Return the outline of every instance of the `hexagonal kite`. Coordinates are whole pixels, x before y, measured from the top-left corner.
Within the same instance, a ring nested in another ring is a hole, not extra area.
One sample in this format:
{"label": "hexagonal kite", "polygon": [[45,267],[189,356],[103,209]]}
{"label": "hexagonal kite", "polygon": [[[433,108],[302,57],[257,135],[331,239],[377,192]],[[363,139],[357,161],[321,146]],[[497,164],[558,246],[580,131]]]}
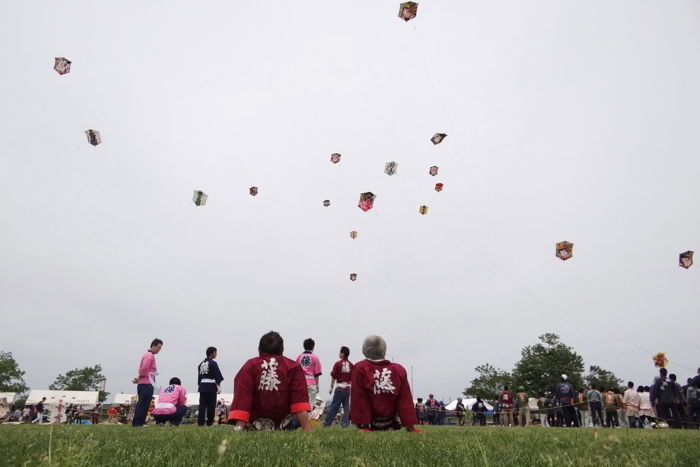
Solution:
{"label": "hexagonal kite", "polygon": [[427,214],[428,210],[428,207],[424,205],[423,205],[419,207],[419,212],[422,216],[423,215]]}
{"label": "hexagonal kite", "polygon": [[441,133],[437,133],[431,138],[431,142],[435,145],[440,144],[444,139],[447,135],[448,134]]}
{"label": "hexagonal kite", "polygon": [[350,276],[350,280],[352,281],[356,281],[357,277],[357,274],[355,273],[351,273]]}
{"label": "hexagonal kite", "polygon": [[72,62],[63,57],[55,57],[55,61],[54,70],[60,74],[58,75],[63,75],[69,73]]}
{"label": "hexagonal kite", "polygon": [[85,131],[88,141],[91,145],[95,146],[99,145],[102,141],[101,142],[101,137],[99,131],[91,129]]}
{"label": "hexagonal kite", "polygon": [[693,251],[687,251],[685,252],[680,254],[679,257],[679,266],[684,268],[687,269],[693,265]]}
{"label": "hexagonal kite", "polygon": [[366,212],[367,211],[373,208],[373,202],[376,197],[373,193],[369,192],[364,192],[366,193],[361,193],[360,199],[358,205],[359,208]]}
{"label": "hexagonal kite", "polygon": [[398,163],[393,161],[385,163],[385,173],[390,176],[396,174],[398,169]]}
{"label": "hexagonal kite", "polygon": [[439,168],[438,166],[431,166],[429,170],[429,174],[432,176],[434,176],[438,174]]}
{"label": "hexagonal kite", "polygon": [[444,183],[437,183],[435,186],[435,191],[440,192],[442,191],[444,185],[442,184]]}
{"label": "hexagonal kite", "polygon": [[256,196],[258,193],[258,187],[254,186],[249,188],[249,194],[252,196]]}
{"label": "hexagonal kite", "polygon": [[193,202],[198,206],[202,206],[206,205],[207,200],[208,196],[203,192],[195,189],[193,197]]}
{"label": "hexagonal kite", "polygon": [[330,200],[324,200],[323,202],[323,206],[325,207],[329,207],[331,203],[330,204]]}
{"label": "hexagonal kite", "polygon": [[569,259],[573,256],[573,243],[568,242],[566,241],[556,243],[556,256],[562,260],[565,261]]}
{"label": "hexagonal kite", "polygon": [[351,231],[350,233],[350,237],[353,239],[357,238],[358,234],[358,232],[356,231]]}
{"label": "hexagonal kite", "polygon": [[400,8],[398,16],[406,21],[413,19],[417,16],[418,3],[414,2],[404,2],[400,4]]}
{"label": "hexagonal kite", "polygon": [[338,153],[333,153],[330,158],[330,161],[335,164],[337,164],[341,159],[341,155]]}

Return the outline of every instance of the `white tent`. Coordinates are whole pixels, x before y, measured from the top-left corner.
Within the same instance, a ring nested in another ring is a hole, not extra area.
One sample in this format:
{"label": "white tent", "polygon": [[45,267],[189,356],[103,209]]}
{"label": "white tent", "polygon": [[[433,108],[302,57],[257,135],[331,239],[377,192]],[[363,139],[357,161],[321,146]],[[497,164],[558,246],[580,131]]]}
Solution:
{"label": "white tent", "polygon": [[99,398],[99,391],[68,391],[46,390],[31,390],[25,404],[35,404],[41,401],[44,397],[46,398],[45,405],[56,405],[60,400],[65,405],[71,404],[82,405],[86,408],[95,406],[98,402]]}
{"label": "white tent", "polygon": [[[462,402],[464,406],[467,411],[471,411],[472,405],[476,402],[476,398],[463,398]],[[458,400],[454,400],[446,405],[445,409],[453,412],[456,408]],[[493,411],[493,406],[486,402],[482,401],[486,407],[487,411]]]}
{"label": "white tent", "polygon": [[112,403],[114,405],[130,404],[132,400],[132,398],[137,398],[137,394],[127,394],[119,393],[121,394],[116,394]]}
{"label": "white tent", "polygon": [[12,404],[17,394],[18,393],[10,392],[0,392],[0,400],[5,399],[8,404]]}

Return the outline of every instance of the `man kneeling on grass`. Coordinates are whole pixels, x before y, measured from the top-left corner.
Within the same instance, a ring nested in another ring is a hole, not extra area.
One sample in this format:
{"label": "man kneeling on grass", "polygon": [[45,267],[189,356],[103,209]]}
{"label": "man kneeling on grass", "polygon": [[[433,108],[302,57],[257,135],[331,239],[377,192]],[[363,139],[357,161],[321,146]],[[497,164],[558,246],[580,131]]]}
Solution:
{"label": "man kneeling on grass", "polygon": [[152,413],[158,426],[162,426],[168,421],[174,426],[179,425],[187,410],[186,402],[187,394],[185,388],[181,386],[181,379],[174,377],[169,380],[169,385],[160,390],[158,400]]}
{"label": "man kneeling on grass", "polygon": [[234,380],[234,396],[228,421],[233,424],[236,431],[246,430],[263,431],[293,428],[292,420],[296,416],[298,423],[304,431],[312,431],[307,412],[311,410],[303,368],[296,362],[283,356],[284,346],[282,337],[276,332],[271,331],[261,337],[259,344],[259,356],[249,359],[238,372]]}
{"label": "man kneeling on grass", "polygon": [[366,359],[356,364],[353,369],[351,391],[350,414],[352,422],[364,431],[398,429],[403,426],[410,432],[423,432],[414,428],[417,420],[410,388],[408,383],[406,371],[401,365],[393,363],[385,359],[386,351],[386,343],[382,337],[374,335],[366,338],[362,346],[362,351]]}

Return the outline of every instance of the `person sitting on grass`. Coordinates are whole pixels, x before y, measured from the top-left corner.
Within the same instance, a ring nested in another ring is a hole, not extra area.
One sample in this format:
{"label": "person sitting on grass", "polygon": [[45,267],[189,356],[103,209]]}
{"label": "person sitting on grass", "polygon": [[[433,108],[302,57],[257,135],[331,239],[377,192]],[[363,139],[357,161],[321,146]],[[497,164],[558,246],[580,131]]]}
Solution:
{"label": "person sitting on grass", "polygon": [[283,338],[276,332],[271,331],[261,337],[258,348],[259,356],[250,359],[241,367],[234,380],[234,397],[228,419],[229,423],[234,424],[234,431],[246,430],[265,431],[291,428],[295,426],[292,422],[295,416],[303,431],[312,431],[307,412],[311,410],[306,381],[302,367],[295,361],[283,356],[284,346]]}
{"label": "person sitting on grass", "polygon": [[187,394],[185,388],[181,386],[181,379],[174,377],[169,380],[169,385],[161,389],[158,399],[152,414],[158,426],[163,426],[168,420],[173,427],[179,425],[187,410],[186,402]]}
{"label": "person sitting on grass", "polygon": [[366,359],[356,364],[353,370],[350,409],[352,422],[364,431],[398,429],[403,426],[410,432],[423,432],[413,427],[418,422],[408,381],[406,371],[403,366],[391,362],[385,359],[386,351],[386,343],[380,336],[372,335],[365,339],[362,346],[362,351]]}

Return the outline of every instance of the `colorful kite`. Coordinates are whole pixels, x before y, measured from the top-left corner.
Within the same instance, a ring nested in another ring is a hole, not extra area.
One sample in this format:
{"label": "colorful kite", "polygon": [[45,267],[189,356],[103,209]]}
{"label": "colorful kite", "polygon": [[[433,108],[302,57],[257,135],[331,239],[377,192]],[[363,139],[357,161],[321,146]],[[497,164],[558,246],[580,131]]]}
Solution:
{"label": "colorful kite", "polygon": [[435,185],[435,189],[437,192],[441,192],[443,188],[443,183],[438,183]]}
{"label": "colorful kite", "polygon": [[251,196],[256,196],[258,193],[258,187],[254,186],[249,188],[249,192]]}
{"label": "colorful kite", "polygon": [[366,212],[367,211],[373,208],[373,202],[376,197],[373,193],[369,192],[364,192],[366,193],[361,193],[360,199],[358,205],[359,208]]}
{"label": "colorful kite", "polygon": [[423,215],[427,214],[428,210],[428,207],[424,205],[423,205],[419,207],[419,212],[422,216]]}
{"label": "colorful kite", "polygon": [[432,176],[434,176],[438,174],[439,168],[438,166],[431,166],[429,170],[429,174]]}
{"label": "colorful kite", "polygon": [[201,191],[195,190],[194,193],[193,198],[193,202],[198,206],[202,206],[206,205],[207,199],[208,197],[205,193]]}
{"label": "colorful kite", "polygon": [[330,158],[330,161],[335,164],[336,164],[340,161],[341,157],[341,155],[337,153],[333,153]]}
{"label": "colorful kite", "polygon": [[447,135],[448,134],[441,133],[437,133],[431,138],[431,142],[435,145],[440,144],[444,139]]}
{"label": "colorful kite", "polygon": [[405,2],[400,4],[400,8],[398,16],[406,21],[413,19],[417,16],[418,3],[412,2]]}
{"label": "colorful kite", "polygon": [[564,241],[556,244],[556,256],[562,260],[565,261],[569,259],[573,256],[573,243],[568,242]]}
{"label": "colorful kite", "polygon": [[660,368],[665,368],[669,361],[666,357],[664,352],[659,352],[653,356],[652,357],[655,367]]}
{"label": "colorful kite", "polygon": [[351,281],[355,281],[357,278],[357,274],[355,273],[351,273],[350,275],[350,279]]}
{"label": "colorful kite", "polygon": [[398,169],[398,163],[391,161],[392,162],[387,162],[385,165],[385,173],[390,176],[396,174]]}
{"label": "colorful kite", "polygon": [[98,131],[90,129],[85,131],[88,141],[91,145],[95,146],[99,145],[102,141],[101,142],[101,137],[99,131]]}
{"label": "colorful kite", "polygon": [[54,70],[60,74],[58,75],[63,75],[69,73],[71,65],[71,61],[70,61],[63,57],[55,57],[55,61]]}
{"label": "colorful kite", "polygon": [[353,239],[357,238],[358,234],[358,232],[356,231],[351,231],[350,233],[350,237]]}
{"label": "colorful kite", "polygon": [[680,254],[679,257],[679,266],[684,268],[687,269],[693,265],[693,251],[687,251],[685,252]]}
{"label": "colorful kite", "polygon": [[324,200],[323,202],[323,206],[325,207],[329,207],[330,205],[330,200]]}

